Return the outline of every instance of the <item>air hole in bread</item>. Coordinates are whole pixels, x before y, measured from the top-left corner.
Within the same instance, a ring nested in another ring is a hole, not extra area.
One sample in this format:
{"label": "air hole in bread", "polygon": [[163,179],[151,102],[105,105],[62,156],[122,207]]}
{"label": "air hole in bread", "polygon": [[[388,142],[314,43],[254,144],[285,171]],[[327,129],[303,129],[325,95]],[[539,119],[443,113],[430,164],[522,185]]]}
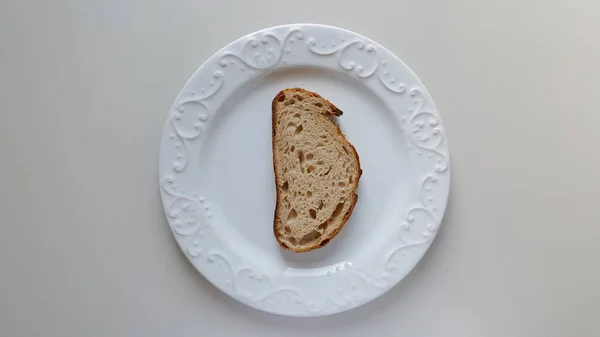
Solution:
{"label": "air hole in bread", "polygon": [[322,241],[320,245],[320,247],[322,247],[329,243],[330,239],[326,239]]}
{"label": "air hole in bread", "polygon": [[289,181],[285,181],[281,187],[284,192],[287,192],[289,187],[288,182]]}
{"label": "air hole in bread", "polygon": [[307,173],[312,173],[315,169],[316,168],[312,165],[310,165],[307,169]]}
{"label": "air hole in bread", "polygon": [[278,99],[279,102],[283,102],[286,98],[285,95],[280,95],[280,97]]}
{"label": "air hole in bread", "polygon": [[347,186],[346,185],[346,183],[344,182],[340,182],[339,181],[338,186],[343,187]]}
{"label": "air hole in bread", "polygon": [[312,191],[307,191],[306,196],[310,198],[310,196],[311,198],[313,194]]}
{"label": "air hole in bread", "polygon": [[318,239],[322,236],[322,234],[315,230],[314,230],[307,234],[303,237],[302,238],[299,243],[301,245],[305,245],[310,243]]}
{"label": "air hole in bread", "polygon": [[330,218],[337,218],[340,214],[343,208],[344,204],[343,202],[340,202],[336,207],[333,212]]}
{"label": "air hole in bread", "polygon": [[344,152],[348,155],[349,155],[349,153],[346,147],[343,147]]}
{"label": "air hole in bread", "polygon": [[317,146],[319,148],[324,146],[324,144],[322,143],[318,143]]}
{"label": "air hole in bread", "polygon": [[295,133],[297,135],[303,130],[303,126],[301,125],[300,125],[296,128]]}
{"label": "air hole in bread", "polygon": [[331,165],[326,172],[323,174],[326,176],[329,174],[332,168]]}
{"label": "air hole in bread", "polygon": [[296,115],[295,113],[293,117],[296,118],[300,118],[301,117],[299,113],[296,113]]}
{"label": "air hole in bread", "polygon": [[289,235],[291,232],[291,228],[289,226],[285,226],[284,229],[285,233]]}
{"label": "air hole in bread", "polygon": [[352,184],[353,182],[353,178],[351,175],[349,178],[349,184]]}
{"label": "air hole in bread", "polygon": [[309,214],[312,219],[316,219],[317,212],[315,211],[317,210],[311,209],[309,210]]}
{"label": "air hole in bread", "polygon": [[329,223],[330,222],[326,221],[324,222],[317,227],[317,231],[318,230],[322,232],[326,231],[329,225]]}
{"label": "air hole in bread", "polygon": [[323,107],[323,104],[319,102],[314,103],[314,105],[318,107]]}
{"label": "air hole in bread", "polygon": [[314,157],[315,156],[311,153],[310,153],[306,155],[307,160],[312,160]]}
{"label": "air hole in bread", "polygon": [[303,110],[309,112],[311,110],[309,109],[305,109]]}
{"label": "air hole in bread", "polygon": [[316,163],[317,166],[321,166],[325,163],[321,160],[320,160],[316,162]]}
{"label": "air hole in bread", "polygon": [[302,101],[303,99],[303,97],[299,95],[294,95],[294,99],[295,97],[298,101]]}
{"label": "air hole in bread", "polygon": [[297,153],[297,154],[299,161],[302,172],[304,172],[304,169],[302,165],[304,161],[304,152],[302,150],[298,150]]}
{"label": "air hole in bread", "polygon": [[293,144],[290,148],[289,152],[294,152],[295,151],[295,147]]}
{"label": "air hole in bread", "polygon": [[297,245],[298,242],[296,238],[292,237],[289,237],[288,240],[292,245]]}
{"label": "air hole in bread", "polygon": [[297,218],[297,213],[295,209],[291,209],[288,215],[287,220],[292,220]]}
{"label": "air hole in bread", "polygon": [[320,210],[323,208],[324,204],[322,200],[321,200],[319,205],[318,208]]}

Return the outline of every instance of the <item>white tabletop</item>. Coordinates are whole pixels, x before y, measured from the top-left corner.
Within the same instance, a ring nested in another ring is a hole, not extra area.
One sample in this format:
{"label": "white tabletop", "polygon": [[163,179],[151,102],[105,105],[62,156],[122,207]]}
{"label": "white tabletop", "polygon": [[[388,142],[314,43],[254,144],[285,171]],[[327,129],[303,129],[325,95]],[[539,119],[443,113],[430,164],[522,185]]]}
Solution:
{"label": "white tabletop", "polygon": [[[381,0],[333,2],[316,0],[294,2],[250,1],[175,1],[156,0],[102,1],[30,1],[0,0],[0,142],[2,187],[0,209],[0,336],[283,336],[478,336],[600,336],[600,288],[600,115],[596,95],[600,70],[600,3],[596,1],[516,1],[389,1]],[[295,22],[317,22],[343,27],[368,36],[395,52],[419,75],[433,95],[444,120],[452,155],[452,190],[445,220],[428,255],[406,279],[381,298],[348,313],[313,319],[294,319],[269,315],[239,304],[210,285],[182,256],[168,228],[159,201],[156,170],[159,139],[167,111],[183,83],[206,58],[233,39],[268,26]]]}

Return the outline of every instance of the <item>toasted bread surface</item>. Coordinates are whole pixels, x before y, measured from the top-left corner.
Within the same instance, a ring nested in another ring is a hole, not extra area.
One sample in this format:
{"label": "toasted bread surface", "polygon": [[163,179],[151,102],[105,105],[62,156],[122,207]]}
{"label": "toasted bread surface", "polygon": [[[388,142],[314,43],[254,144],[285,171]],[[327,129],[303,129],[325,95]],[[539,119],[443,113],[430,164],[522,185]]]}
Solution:
{"label": "toasted bread surface", "polygon": [[277,199],[274,220],[274,234],[281,247],[297,252],[307,252],[324,246],[338,234],[351,215],[358,197],[355,192],[362,172],[357,152],[329,116],[341,116],[343,112],[330,102],[317,94],[300,88],[283,89],[272,101],[273,145],[273,157],[277,195]]}

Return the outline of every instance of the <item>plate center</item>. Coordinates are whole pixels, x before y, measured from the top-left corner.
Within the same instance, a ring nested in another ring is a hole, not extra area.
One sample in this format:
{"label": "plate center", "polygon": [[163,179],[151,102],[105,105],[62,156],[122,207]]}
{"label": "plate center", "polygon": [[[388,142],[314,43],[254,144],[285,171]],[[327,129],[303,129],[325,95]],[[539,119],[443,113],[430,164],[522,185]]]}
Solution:
{"label": "plate center", "polygon": [[[353,260],[355,255],[375,244],[390,223],[381,221],[387,213],[405,209],[406,193],[402,192],[409,174],[405,137],[401,134],[399,126],[389,110],[375,94],[358,81],[344,74],[322,69],[297,68],[283,71],[277,71],[255,80],[232,96],[232,100],[217,112],[209,139],[200,156],[200,168],[207,173],[202,184],[219,209],[224,221],[214,224],[227,238],[228,243],[244,257],[266,268],[296,269],[300,272],[312,273],[328,267]],[[363,171],[357,192],[359,198],[353,214],[340,233],[326,247],[307,253],[293,253],[280,248],[273,235],[273,221],[276,196],[273,168],[272,149],[271,100],[281,90],[289,87],[300,87],[320,94],[344,111],[344,115],[337,119],[342,131],[357,150]]]}

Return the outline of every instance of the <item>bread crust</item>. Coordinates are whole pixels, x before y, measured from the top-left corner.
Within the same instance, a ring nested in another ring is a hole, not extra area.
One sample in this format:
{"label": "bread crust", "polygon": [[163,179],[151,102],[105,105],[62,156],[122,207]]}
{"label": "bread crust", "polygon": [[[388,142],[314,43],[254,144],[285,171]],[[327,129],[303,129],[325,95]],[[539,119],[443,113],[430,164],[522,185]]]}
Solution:
{"label": "bread crust", "polygon": [[277,216],[280,205],[279,206],[280,193],[278,188],[279,184],[279,180],[277,174],[277,162],[275,159],[275,136],[277,121],[277,103],[280,97],[287,92],[300,92],[318,98],[323,99],[328,105],[332,112],[330,115],[338,117],[344,114],[342,111],[329,101],[316,93],[301,88],[295,87],[281,90],[274,98],[272,102],[272,145],[273,167],[275,173],[276,195],[276,202],[273,227],[274,235],[278,242],[282,248],[296,252],[308,252],[325,246],[339,233],[349,219],[358,200],[358,196],[355,192],[358,186],[359,180],[362,175],[362,171],[358,154],[355,148],[347,139],[337,124],[336,125],[338,133],[347,145],[349,145],[353,152],[352,154],[355,158],[358,164],[359,170],[358,176],[356,180],[353,184],[351,197],[352,201],[350,207],[343,217],[341,224],[328,236],[323,239],[320,244],[308,247],[290,247],[281,240],[277,232],[277,221],[281,221]]}

